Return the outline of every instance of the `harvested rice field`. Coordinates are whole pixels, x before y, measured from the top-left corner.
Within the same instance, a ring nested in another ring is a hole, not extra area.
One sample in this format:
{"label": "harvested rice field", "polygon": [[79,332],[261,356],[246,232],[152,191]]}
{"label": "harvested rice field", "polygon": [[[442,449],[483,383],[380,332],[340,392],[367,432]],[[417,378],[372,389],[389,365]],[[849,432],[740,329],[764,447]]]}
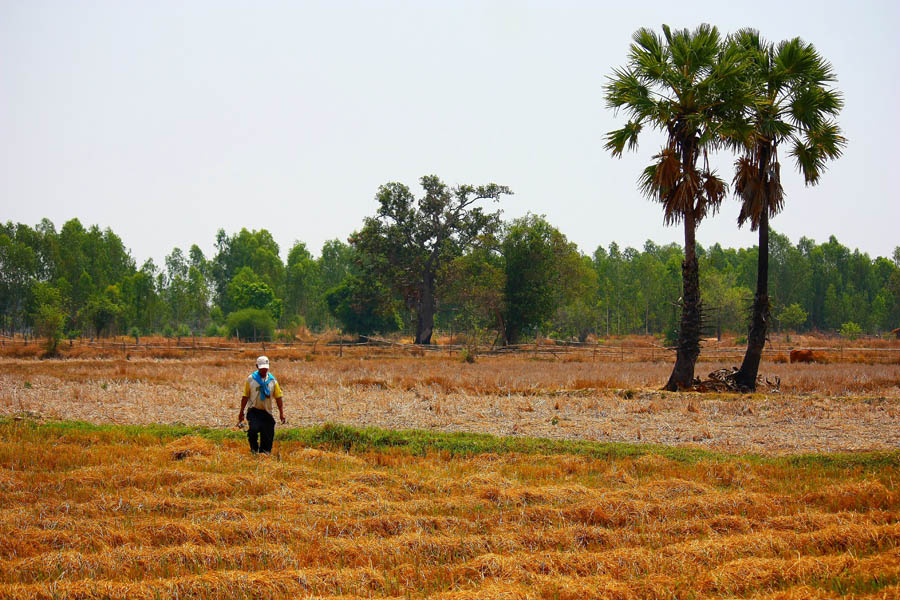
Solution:
{"label": "harvested rice field", "polygon": [[[329,422],[353,426],[450,432],[480,432],[494,435],[693,446],[732,453],[798,453],[900,449],[900,364],[793,364],[764,362],[760,371],[767,377],[781,380],[780,390],[765,388],[754,394],[714,393],[668,393],[658,391],[672,370],[670,362],[533,359],[527,356],[481,357],[472,365],[446,355],[413,357],[294,355],[271,349],[272,371],[285,390],[285,409],[289,427],[310,427]],[[0,416],[26,415],[47,420],[74,420],[112,424],[184,424],[226,429],[235,426],[243,381],[253,368],[257,347],[240,356],[211,353],[184,354],[183,358],[116,357],[62,360],[0,358]],[[699,362],[696,373],[701,376],[732,364],[719,362]]]}
{"label": "harvested rice field", "polygon": [[272,456],[251,456],[237,432],[207,431],[185,436],[175,428],[102,426],[4,419],[0,431],[0,599],[308,598],[578,599],[585,598],[900,598],[900,497],[897,453],[792,457],[736,457],[695,450],[560,442],[550,454],[537,445],[527,452],[458,452],[464,443],[446,434],[433,434],[445,449],[353,445],[354,431],[324,427],[304,440],[288,441],[283,431]]}
{"label": "harvested rice field", "polygon": [[[588,598],[900,598],[900,365],[856,363],[796,365],[766,362],[761,371],[781,384],[752,394],[659,392],[671,366],[668,362],[564,360],[529,357],[481,357],[472,365],[451,356],[296,355],[268,352],[284,391],[288,426],[279,426],[273,456],[252,456],[235,424],[242,380],[251,371],[256,350],[236,355],[193,353],[174,358],[125,355],[61,360],[3,357],[0,364],[0,597],[14,599],[474,598],[573,599]],[[698,375],[731,365],[701,361]]]}

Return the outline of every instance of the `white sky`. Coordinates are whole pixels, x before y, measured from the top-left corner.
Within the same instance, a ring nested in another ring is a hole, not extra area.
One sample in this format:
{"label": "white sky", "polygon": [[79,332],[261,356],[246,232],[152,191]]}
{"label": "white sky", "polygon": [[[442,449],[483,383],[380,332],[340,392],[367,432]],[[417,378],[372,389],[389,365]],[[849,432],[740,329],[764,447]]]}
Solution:
{"label": "white sky", "polygon": [[[783,169],[788,206],[771,224],[795,242],[804,235],[822,243],[833,233],[844,245],[887,257],[899,243],[900,206],[895,183],[899,163],[900,13],[895,2],[656,2],[619,3],[556,1],[388,2],[78,1],[0,0],[0,219],[34,224],[46,216],[59,227],[71,217],[115,230],[140,264],[150,256],[159,264],[172,247],[197,244],[211,256],[216,229],[269,228],[285,254],[294,240],[302,240],[317,256],[325,239],[345,239],[375,208],[377,186],[395,180],[415,187],[420,176],[435,173],[449,184],[494,182],[510,186],[517,194],[502,201],[505,218],[541,213],[588,254],[612,241],[640,248],[645,240],[683,242],[681,227],[663,227],[661,208],[638,195],[635,180],[659,145],[648,137],[637,152],[616,160],[603,150],[603,135],[625,122],[604,107],[602,87],[613,68],[624,64],[632,32],[640,27],[717,25],[724,34],[751,25],[772,41],[801,35],[833,63],[847,104],[839,120],[849,143],[844,156],[830,166],[819,186],[806,189],[791,163]],[[754,245],[757,234],[736,230],[737,202],[730,198],[719,215],[700,224],[699,242],[737,248]],[[722,174],[730,182],[731,157],[720,158]]]}

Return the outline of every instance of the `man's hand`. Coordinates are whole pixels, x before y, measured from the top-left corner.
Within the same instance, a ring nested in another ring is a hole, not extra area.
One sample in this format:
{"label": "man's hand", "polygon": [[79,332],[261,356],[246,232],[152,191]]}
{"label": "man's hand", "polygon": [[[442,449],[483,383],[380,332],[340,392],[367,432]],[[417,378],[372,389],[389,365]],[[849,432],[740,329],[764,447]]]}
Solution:
{"label": "man's hand", "polygon": [[245,417],[243,411],[240,411],[239,414],[238,418],[238,422],[239,426],[242,422],[243,423]]}
{"label": "man's hand", "polygon": [[281,424],[285,424],[286,423],[286,419],[283,412],[280,412],[280,420]]}

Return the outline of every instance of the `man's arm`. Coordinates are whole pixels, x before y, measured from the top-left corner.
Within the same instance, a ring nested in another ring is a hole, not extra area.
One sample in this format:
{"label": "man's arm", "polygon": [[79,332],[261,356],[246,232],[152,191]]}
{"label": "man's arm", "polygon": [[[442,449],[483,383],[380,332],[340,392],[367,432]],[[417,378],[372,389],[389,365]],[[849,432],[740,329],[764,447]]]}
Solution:
{"label": "man's arm", "polygon": [[282,397],[276,397],[275,400],[279,411],[281,424],[282,423],[283,425],[286,421],[283,410],[283,402]]}
{"label": "man's arm", "polygon": [[245,408],[249,398],[248,396],[243,396],[241,399],[241,406],[238,418],[238,424],[242,423],[244,421],[245,413]]}

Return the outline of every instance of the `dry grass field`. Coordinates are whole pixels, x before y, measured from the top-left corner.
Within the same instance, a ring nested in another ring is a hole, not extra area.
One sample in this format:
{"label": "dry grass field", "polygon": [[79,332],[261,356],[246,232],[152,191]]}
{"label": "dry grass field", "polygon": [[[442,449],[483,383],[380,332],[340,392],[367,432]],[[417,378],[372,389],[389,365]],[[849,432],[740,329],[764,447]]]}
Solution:
{"label": "dry grass field", "polygon": [[[273,373],[285,388],[288,425],[308,427],[330,422],[355,426],[452,432],[475,431],[498,435],[689,445],[729,452],[782,453],[880,450],[900,448],[900,364],[869,364],[862,362],[808,364],[764,361],[761,372],[770,379],[781,378],[780,392],[765,388],[754,394],[658,392],[671,370],[670,360],[593,360],[590,353],[556,357],[552,355],[481,356],[474,364],[462,362],[454,351],[393,355],[377,348],[346,349],[340,358],[333,347],[315,355],[307,350],[268,348]],[[223,428],[235,425],[242,382],[254,366],[259,347],[223,352],[166,351],[169,357],[76,347],[85,356],[60,360],[0,357],[0,416],[22,414],[43,418],[118,424],[178,423]],[[735,362],[700,360],[696,373],[701,376]]]}
{"label": "dry grass field", "polygon": [[897,453],[828,459],[739,458],[694,451],[670,458],[654,451],[638,456],[492,452],[455,455],[447,451],[412,452],[402,448],[340,449],[294,441],[278,440],[273,457],[251,457],[240,438],[171,437],[159,428],[132,429],[6,419],[0,427],[0,599],[301,598],[581,599],[760,598],[900,598],[900,497]]}
{"label": "dry grass field", "polygon": [[[280,426],[273,457],[253,457],[235,426],[242,380],[252,370],[258,347],[213,352],[163,348],[151,352],[75,347],[66,359],[38,360],[19,350],[0,352],[0,599],[315,598],[571,599],[590,598],[900,598],[900,364],[870,364],[847,351],[844,362],[796,365],[767,360],[762,373],[782,379],[780,389],[750,394],[659,392],[671,367],[667,359],[595,360],[592,354],[485,356],[466,364],[453,352],[398,352],[387,349],[266,349],[286,394],[287,429]],[[701,359],[700,375],[734,363]]]}

